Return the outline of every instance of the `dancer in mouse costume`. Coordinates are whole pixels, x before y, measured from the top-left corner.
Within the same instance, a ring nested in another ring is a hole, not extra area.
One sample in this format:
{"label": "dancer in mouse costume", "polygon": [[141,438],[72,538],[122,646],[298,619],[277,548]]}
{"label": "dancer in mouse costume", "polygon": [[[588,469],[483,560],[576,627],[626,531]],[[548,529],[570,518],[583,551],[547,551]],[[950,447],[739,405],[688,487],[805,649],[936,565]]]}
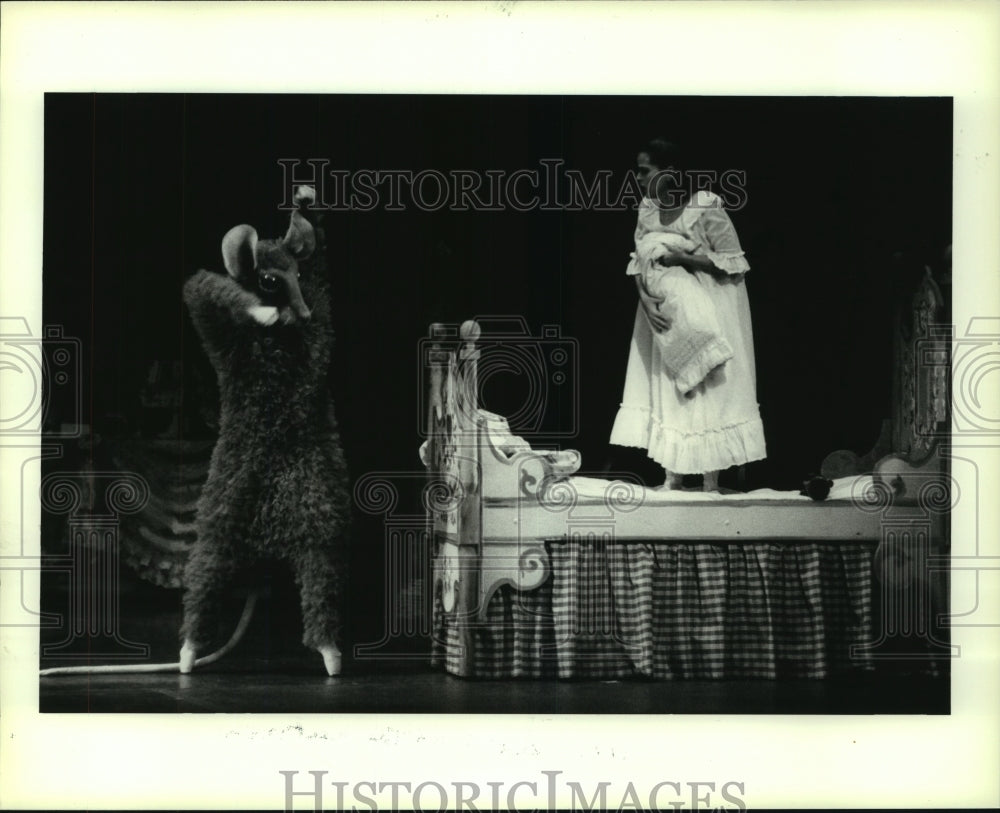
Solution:
{"label": "dancer in mouse costume", "polygon": [[328,384],[333,335],[325,273],[323,233],[304,217],[315,192],[302,186],[295,195],[300,209],[291,213],[289,229],[283,239],[261,241],[252,226],[236,226],[225,235],[221,247],[227,275],[201,270],[184,285],[184,298],[218,378],[221,404],[220,432],[197,511],[197,540],[186,567],[180,672],[190,672],[206,642],[223,598],[238,574],[260,563],[282,559],[290,564],[300,592],[305,645],[321,652],[328,675],[338,674],[341,666],[339,605],[342,594],[350,505],[348,478]]}

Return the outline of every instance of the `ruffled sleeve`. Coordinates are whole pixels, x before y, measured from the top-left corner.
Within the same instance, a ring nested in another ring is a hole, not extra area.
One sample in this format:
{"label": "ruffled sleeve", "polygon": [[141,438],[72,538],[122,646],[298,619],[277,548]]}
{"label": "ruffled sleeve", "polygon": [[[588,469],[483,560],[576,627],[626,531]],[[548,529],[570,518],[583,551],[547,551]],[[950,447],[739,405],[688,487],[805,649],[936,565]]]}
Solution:
{"label": "ruffled sleeve", "polygon": [[734,227],[718,196],[707,192],[700,192],[696,200],[698,204],[696,227],[704,237],[705,254],[717,268],[731,275],[743,274],[751,269],[746,259]]}

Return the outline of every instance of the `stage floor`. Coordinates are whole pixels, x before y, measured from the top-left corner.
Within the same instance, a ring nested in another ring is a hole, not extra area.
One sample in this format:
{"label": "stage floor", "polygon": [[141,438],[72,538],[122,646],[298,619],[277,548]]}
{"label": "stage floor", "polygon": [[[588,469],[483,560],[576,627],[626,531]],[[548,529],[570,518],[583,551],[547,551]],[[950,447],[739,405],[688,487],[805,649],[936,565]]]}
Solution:
{"label": "stage floor", "polygon": [[[429,667],[429,638],[401,640],[385,646],[365,644],[356,656],[353,646],[346,649],[343,675],[327,678],[319,655],[299,643],[298,596],[286,585],[261,602],[244,639],[226,658],[186,676],[175,673],[64,675],[39,678],[39,710],[43,713],[277,713],[674,714],[948,714],[950,709],[949,662],[940,660],[937,678],[926,675],[926,663],[894,659],[880,662],[876,671],[818,680],[621,681],[579,680],[467,680]],[[170,662],[178,658],[179,594],[130,583],[120,597],[123,638],[148,645],[148,656],[138,662]],[[77,658],[55,655],[42,658],[41,668],[79,664],[84,653],[97,654],[96,643],[83,638],[75,643]],[[67,605],[68,597],[53,591],[42,609],[60,613]],[[65,626],[41,630],[41,645],[53,644],[65,636]],[[376,622],[354,641],[378,641],[381,615],[368,613]],[[230,632],[243,602],[234,600],[223,626]],[[94,658],[95,663],[112,662],[105,658]],[[350,628],[360,629],[359,619]]]}
{"label": "stage floor", "polygon": [[316,713],[643,714],[948,714],[950,707],[949,679],[917,675],[873,674],[823,680],[780,681],[529,681],[525,680],[471,681],[430,670],[425,664],[401,662],[350,664],[340,677],[326,678],[318,657],[267,660],[236,657],[187,676],[177,674],[52,676],[40,679],[39,710],[43,713]]}

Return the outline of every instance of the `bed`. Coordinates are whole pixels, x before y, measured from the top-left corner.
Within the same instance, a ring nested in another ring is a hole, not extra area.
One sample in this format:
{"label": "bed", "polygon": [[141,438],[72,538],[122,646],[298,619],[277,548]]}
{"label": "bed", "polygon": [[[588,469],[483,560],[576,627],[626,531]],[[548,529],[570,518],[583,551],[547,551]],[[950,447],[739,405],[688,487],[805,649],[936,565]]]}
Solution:
{"label": "bed", "polygon": [[428,475],[424,495],[434,562],[432,663],[452,674],[472,678],[696,679],[817,678],[875,668],[881,659],[899,660],[901,635],[913,657],[935,664],[947,654],[948,644],[937,622],[946,609],[946,575],[951,494],[948,458],[950,333],[942,323],[944,300],[929,270],[896,316],[894,346],[894,408],[874,449],[865,456],[838,450],[824,460],[821,471],[834,482],[826,500],[771,489],[728,495],[646,490],[640,483],[578,476],[582,460],[575,450],[537,450],[510,431],[507,420],[480,408],[477,369],[485,343],[475,319],[455,327],[433,324],[424,355],[428,384],[426,439],[420,451]]}

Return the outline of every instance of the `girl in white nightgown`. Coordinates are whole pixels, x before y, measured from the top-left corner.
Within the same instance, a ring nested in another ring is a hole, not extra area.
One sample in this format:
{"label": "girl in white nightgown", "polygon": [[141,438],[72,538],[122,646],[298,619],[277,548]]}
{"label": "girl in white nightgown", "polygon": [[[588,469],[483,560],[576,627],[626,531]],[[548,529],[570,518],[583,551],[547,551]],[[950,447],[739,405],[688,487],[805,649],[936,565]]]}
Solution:
{"label": "girl in white nightgown", "polygon": [[689,197],[684,193],[674,145],[655,139],[638,155],[638,176],[646,194],[639,209],[635,243],[652,230],[684,235],[698,246],[692,254],[679,253],[660,261],[667,265],[682,265],[701,282],[715,306],[721,329],[734,350],[734,357],[716,369],[694,390],[682,395],[660,358],[660,347],[652,331],[670,327],[656,306],[660,303],[645,291],[636,276],[640,299],[629,354],[622,402],[609,439],[612,444],[646,449],[649,456],[667,470],[666,488],[679,487],[682,474],[704,474],[704,490],[718,490],[718,471],[766,457],[765,439],[756,396],[756,380],[750,309],[744,277],[749,268],[732,223],[717,195],[702,190]]}

